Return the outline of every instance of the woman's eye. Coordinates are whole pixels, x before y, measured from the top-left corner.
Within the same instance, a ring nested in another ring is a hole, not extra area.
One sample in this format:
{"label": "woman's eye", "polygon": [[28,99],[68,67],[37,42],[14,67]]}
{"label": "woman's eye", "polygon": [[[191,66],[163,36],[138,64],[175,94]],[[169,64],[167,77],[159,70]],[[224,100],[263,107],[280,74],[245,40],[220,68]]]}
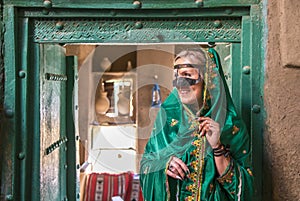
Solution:
{"label": "woman's eye", "polygon": [[189,77],[191,77],[191,74],[189,73],[184,73],[184,76]]}

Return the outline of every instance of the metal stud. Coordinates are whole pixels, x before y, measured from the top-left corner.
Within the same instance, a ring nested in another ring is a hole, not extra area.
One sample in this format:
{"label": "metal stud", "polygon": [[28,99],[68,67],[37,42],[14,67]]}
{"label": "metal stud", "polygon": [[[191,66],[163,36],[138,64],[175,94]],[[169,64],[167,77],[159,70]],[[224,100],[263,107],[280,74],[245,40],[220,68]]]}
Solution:
{"label": "metal stud", "polygon": [[12,201],[13,199],[13,195],[6,195],[6,200],[8,201]]}
{"label": "metal stud", "polygon": [[250,68],[251,70],[250,66],[244,66],[242,71],[243,71],[244,74],[250,74]]}
{"label": "metal stud", "polygon": [[20,70],[18,74],[19,77],[21,78],[25,78],[26,76],[26,72],[22,70]]}
{"label": "metal stud", "polygon": [[222,24],[220,20],[215,20],[214,22],[214,26],[215,28],[219,28],[223,25]]}
{"label": "metal stud", "polygon": [[135,23],[135,28],[140,29],[144,26],[143,25],[142,22],[139,21]]}
{"label": "metal stud", "polygon": [[58,22],[56,23],[56,27],[58,30],[62,30],[64,27],[64,26],[63,22]]}
{"label": "metal stud", "polygon": [[203,0],[196,0],[195,3],[197,6],[198,7],[203,7]]}
{"label": "metal stud", "polygon": [[260,113],[260,106],[255,104],[254,106],[253,104],[252,111],[255,113]]}
{"label": "metal stud", "polygon": [[231,15],[233,12],[233,10],[229,8],[230,9],[226,9],[225,12],[226,14]]}
{"label": "metal stud", "polygon": [[23,160],[25,157],[25,153],[24,152],[20,152],[17,157],[18,157],[19,160]]}
{"label": "metal stud", "polygon": [[6,109],[5,112],[5,116],[8,118],[12,118],[14,115],[14,113],[12,109]]}
{"label": "metal stud", "polygon": [[45,8],[49,9],[52,8],[52,2],[49,0],[45,0],[43,3]]}
{"label": "metal stud", "polygon": [[142,3],[139,1],[134,1],[133,3],[133,7],[136,9],[140,9],[142,7]]}
{"label": "metal stud", "polygon": [[49,9],[44,8],[42,11],[43,16],[44,15],[48,15],[50,11],[49,10]]}

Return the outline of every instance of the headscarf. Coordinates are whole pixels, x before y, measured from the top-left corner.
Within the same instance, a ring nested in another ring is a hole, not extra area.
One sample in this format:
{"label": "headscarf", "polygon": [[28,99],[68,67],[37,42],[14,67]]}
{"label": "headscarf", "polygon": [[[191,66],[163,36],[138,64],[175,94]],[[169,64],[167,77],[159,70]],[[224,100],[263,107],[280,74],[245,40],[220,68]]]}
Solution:
{"label": "headscarf", "polygon": [[[231,155],[240,165],[244,165],[249,156],[250,150],[250,140],[244,124],[238,115],[234,107],[224,76],[224,74],[219,61],[219,57],[217,53],[212,47],[207,50],[199,49],[199,51],[204,51],[206,56],[206,62],[202,71],[204,76],[203,99],[203,104],[200,110],[196,113],[191,111],[189,106],[183,104],[180,100],[177,89],[175,88],[161,106],[161,108],[157,115],[155,123],[149,140],[145,148],[142,160],[141,159],[140,178],[144,197],[146,201],[158,200],[162,201],[169,200],[174,200],[177,194],[182,192],[182,186],[188,185],[180,181],[171,180],[165,175],[166,167],[171,157],[175,156],[181,159],[186,163],[190,163],[195,159],[188,154],[194,150],[193,143],[198,143],[200,149],[201,149],[199,158],[204,162],[199,166],[201,175],[197,175],[197,179],[201,182],[199,189],[203,200],[216,200],[209,195],[209,187],[216,174],[214,166],[214,161],[211,149],[203,137],[196,140],[194,134],[198,132],[199,122],[195,120],[195,116],[204,116],[209,117],[218,122],[221,128],[221,142],[225,144],[229,144],[231,148]],[[222,199],[222,191],[214,195]],[[205,198],[210,196],[210,199]],[[189,192],[185,195],[188,196]]]}

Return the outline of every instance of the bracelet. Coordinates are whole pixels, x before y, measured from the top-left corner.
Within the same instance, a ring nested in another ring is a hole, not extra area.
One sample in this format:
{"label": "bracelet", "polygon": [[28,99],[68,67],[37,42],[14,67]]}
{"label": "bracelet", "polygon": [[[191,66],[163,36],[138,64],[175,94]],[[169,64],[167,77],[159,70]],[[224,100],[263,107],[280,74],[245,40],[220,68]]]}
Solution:
{"label": "bracelet", "polygon": [[217,157],[224,155],[226,157],[228,157],[230,154],[230,145],[226,145],[226,147],[224,144],[220,144],[218,147],[213,149],[213,154],[216,158]]}

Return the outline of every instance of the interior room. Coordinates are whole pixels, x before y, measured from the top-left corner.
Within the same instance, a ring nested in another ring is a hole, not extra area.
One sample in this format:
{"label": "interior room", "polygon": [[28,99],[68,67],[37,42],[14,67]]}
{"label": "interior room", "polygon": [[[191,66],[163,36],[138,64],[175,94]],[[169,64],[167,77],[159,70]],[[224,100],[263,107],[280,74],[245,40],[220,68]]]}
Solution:
{"label": "interior room", "polygon": [[[155,118],[161,104],[173,89],[172,83],[173,77],[173,65],[174,55],[182,49],[201,46],[207,49],[208,43],[201,43],[197,44],[140,44],[136,45],[132,44],[69,44],[64,46],[66,56],[76,56],[78,64],[78,104],[79,108],[78,119],[75,118],[75,126],[78,130],[80,138],[77,153],[80,165],[80,189],[81,201],[85,198],[91,190],[90,179],[94,176],[98,177],[103,176],[103,184],[106,177],[116,178],[121,175],[128,174],[132,177],[133,187],[130,196],[137,200],[141,199],[139,184],[139,162],[142,156],[144,148],[150,135]],[[228,43],[220,43],[216,44],[212,44],[219,52],[225,74],[230,90],[231,90],[232,61],[231,54],[232,45]],[[98,185],[96,181],[94,185]]]}

